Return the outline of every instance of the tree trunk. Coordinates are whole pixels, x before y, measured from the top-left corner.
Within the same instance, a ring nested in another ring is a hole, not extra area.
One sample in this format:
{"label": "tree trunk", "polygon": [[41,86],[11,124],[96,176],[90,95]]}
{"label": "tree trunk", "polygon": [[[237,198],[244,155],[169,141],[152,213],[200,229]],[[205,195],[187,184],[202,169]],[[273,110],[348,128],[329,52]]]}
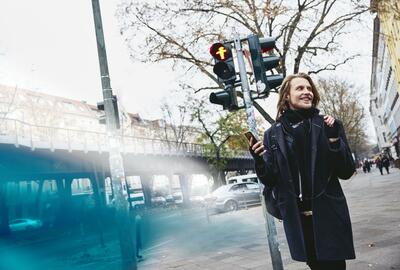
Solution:
{"label": "tree trunk", "polygon": [[225,178],[223,170],[214,169],[212,173],[213,181],[214,179],[213,190],[214,190],[223,185],[225,185]]}
{"label": "tree trunk", "polygon": [[142,175],[140,176],[142,187],[143,192],[145,199],[145,205],[146,207],[150,207],[152,206],[151,199],[151,192],[153,184],[153,179],[151,176],[147,175]]}
{"label": "tree trunk", "polygon": [[103,231],[103,206],[100,193],[99,186],[99,175],[97,171],[96,170],[90,178],[91,184],[93,188],[93,194],[95,202],[96,212],[96,216],[98,229],[100,242],[100,245],[103,249],[105,246]]}

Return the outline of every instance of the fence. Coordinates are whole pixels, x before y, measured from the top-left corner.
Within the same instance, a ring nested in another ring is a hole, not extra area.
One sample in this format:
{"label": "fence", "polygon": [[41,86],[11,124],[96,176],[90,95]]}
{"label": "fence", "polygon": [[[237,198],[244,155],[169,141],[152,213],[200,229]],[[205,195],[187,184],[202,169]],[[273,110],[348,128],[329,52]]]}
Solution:
{"label": "fence", "polygon": [[[21,145],[29,147],[33,150],[37,148],[47,148],[52,150],[59,149],[71,151],[75,150],[88,152],[89,151],[107,152],[109,148],[107,132],[103,132],[55,127],[36,125],[24,122],[20,120],[4,118],[0,120],[0,143],[14,144],[18,147]],[[120,138],[121,144],[121,149],[123,153],[166,155],[208,156],[208,153],[205,146],[201,144],[163,140],[161,139],[122,135]],[[235,158],[252,158],[247,150],[235,153]]]}

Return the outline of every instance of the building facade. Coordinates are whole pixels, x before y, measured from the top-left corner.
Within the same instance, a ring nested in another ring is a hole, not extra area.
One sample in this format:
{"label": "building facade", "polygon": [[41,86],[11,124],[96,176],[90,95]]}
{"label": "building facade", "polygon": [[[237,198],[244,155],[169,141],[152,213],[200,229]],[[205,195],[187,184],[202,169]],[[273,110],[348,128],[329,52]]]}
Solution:
{"label": "building facade", "polygon": [[372,54],[372,67],[370,89],[371,87],[370,98],[370,111],[377,136],[379,150],[385,151],[394,158],[399,157],[400,155],[399,151],[400,115],[400,110],[399,89],[394,68],[393,69],[390,53],[386,41],[385,35],[382,31],[380,20],[377,16],[374,21],[373,45]]}
{"label": "building facade", "polygon": [[[4,133],[17,130],[19,134],[26,134],[33,137],[32,140],[44,140],[51,136],[51,138],[68,136],[71,141],[79,141],[85,136],[94,136],[86,139],[94,139],[101,134],[105,134],[105,125],[99,123],[100,117],[104,112],[97,109],[97,106],[91,105],[83,101],[79,101],[66,98],[53,96],[16,87],[0,85],[0,133]],[[181,125],[177,126],[170,125],[161,119],[155,120],[149,120],[141,118],[138,114],[126,112],[120,105],[121,135],[124,137],[130,137],[143,138],[151,140],[177,141],[180,143],[196,143],[201,134],[200,130],[194,127]],[[185,136],[177,136],[177,134],[183,135]]]}
{"label": "building facade", "polygon": [[380,30],[385,40],[388,52],[389,52],[391,65],[393,73],[394,79],[397,85],[397,88],[400,92],[400,1],[396,0],[371,0],[371,7],[372,11],[377,13],[380,21]]}

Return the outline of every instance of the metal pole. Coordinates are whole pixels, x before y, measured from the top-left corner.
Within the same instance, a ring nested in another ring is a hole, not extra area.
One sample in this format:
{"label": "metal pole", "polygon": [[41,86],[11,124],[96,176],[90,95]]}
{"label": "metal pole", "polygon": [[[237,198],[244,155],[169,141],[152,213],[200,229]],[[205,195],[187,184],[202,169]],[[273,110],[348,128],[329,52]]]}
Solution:
{"label": "metal pole", "polygon": [[125,176],[122,157],[120,150],[120,139],[117,132],[116,114],[118,113],[114,108],[113,100],[113,95],[110,82],[105,44],[102,23],[99,0],[92,0],[92,4],[94,19],[100,70],[105,113],[106,117],[107,131],[109,142],[109,159],[111,178],[115,202],[116,212],[116,219],[118,230],[121,253],[122,261],[122,270],[137,270],[136,253],[136,245],[134,239],[134,234],[132,230],[135,230],[135,226],[132,226],[129,218],[128,203],[124,194]]}
{"label": "metal pole", "polygon": [[[243,51],[240,38],[236,34],[234,41],[235,46],[237,54],[237,58],[239,67],[240,76],[244,102],[246,110],[246,113],[249,129],[256,137],[257,135],[257,130],[255,117],[251,97],[247,76],[244,59]],[[266,215],[266,225],[267,235],[273,270],[283,270],[283,265],[281,256],[279,248],[279,244],[277,240],[277,233],[274,218],[265,211]],[[261,199],[264,201],[264,198]],[[262,205],[265,207],[265,204]]]}

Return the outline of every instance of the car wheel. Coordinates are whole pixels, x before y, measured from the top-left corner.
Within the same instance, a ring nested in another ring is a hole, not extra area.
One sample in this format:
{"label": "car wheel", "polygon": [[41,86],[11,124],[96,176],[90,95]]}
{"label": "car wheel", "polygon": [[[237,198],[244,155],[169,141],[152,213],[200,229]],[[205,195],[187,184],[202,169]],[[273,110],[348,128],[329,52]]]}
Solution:
{"label": "car wheel", "polygon": [[234,200],[230,200],[226,202],[224,206],[225,211],[236,211],[238,209],[238,205],[237,202],[233,201]]}

